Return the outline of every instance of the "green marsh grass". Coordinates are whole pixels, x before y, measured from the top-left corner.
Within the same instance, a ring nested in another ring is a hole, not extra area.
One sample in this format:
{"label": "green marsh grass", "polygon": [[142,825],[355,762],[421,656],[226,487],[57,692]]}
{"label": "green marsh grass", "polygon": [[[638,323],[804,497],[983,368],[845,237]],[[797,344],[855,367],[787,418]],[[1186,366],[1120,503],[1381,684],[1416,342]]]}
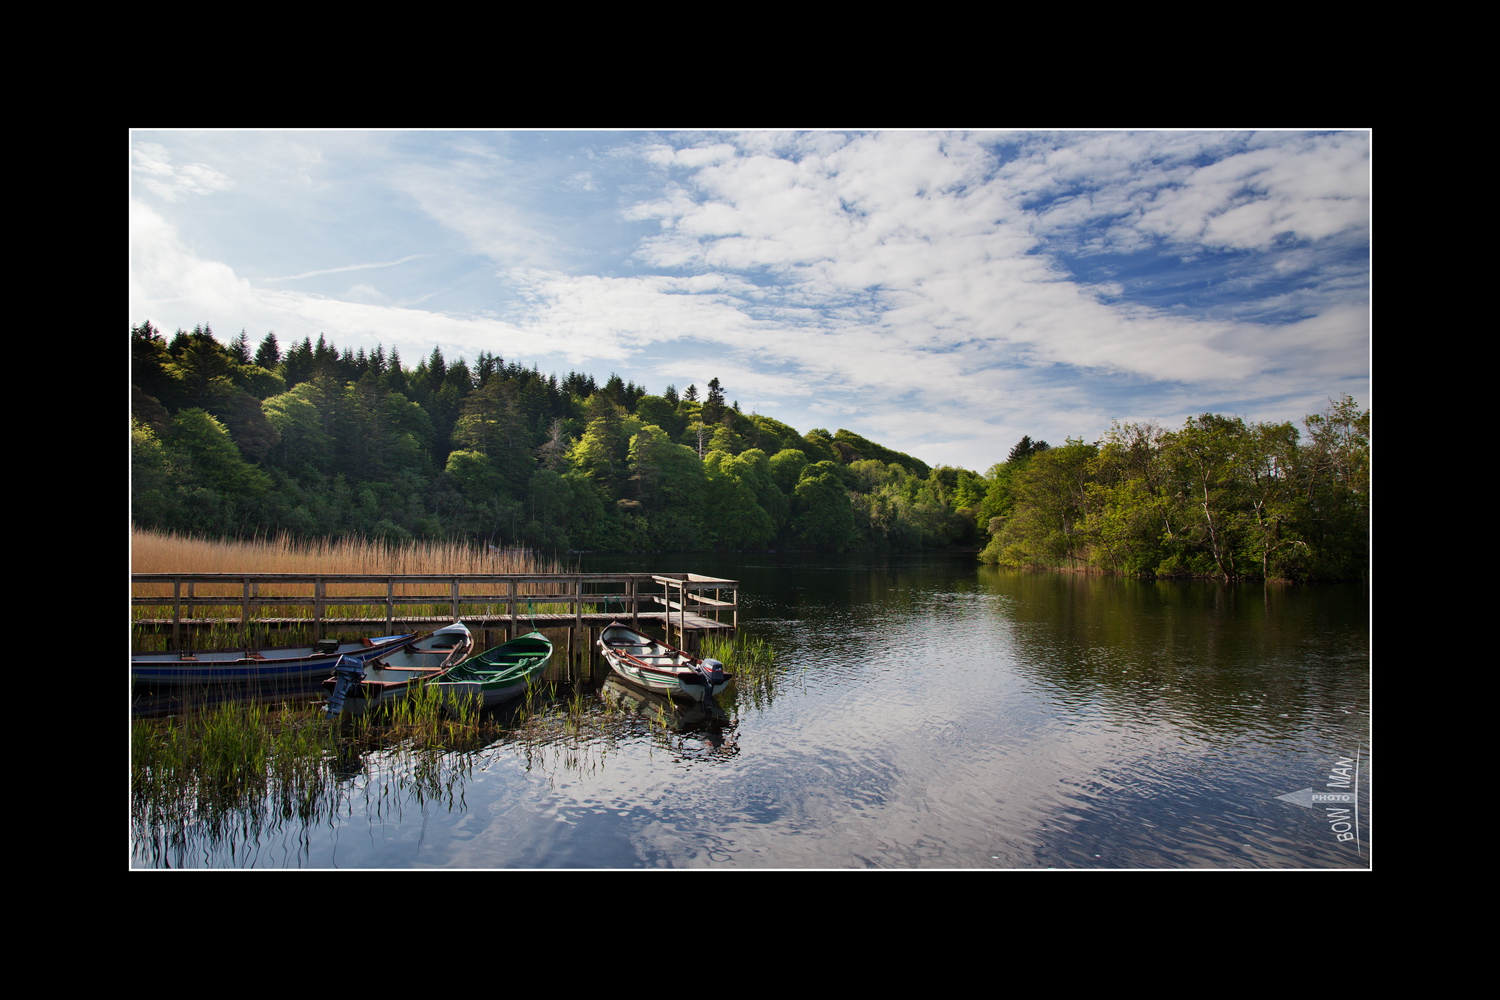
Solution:
{"label": "green marsh grass", "polygon": [[307,846],[321,840],[316,828],[348,821],[398,821],[412,803],[462,810],[467,778],[496,755],[519,755],[526,769],[551,782],[562,772],[585,776],[603,768],[622,743],[646,739],[668,762],[709,757],[734,750],[721,730],[708,735],[701,726],[684,729],[672,708],[659,704],[638,710],[610,705],[593,682],[547,680],[534,685],[519,701],[497,710],[481,710],[475,703],[453,705],[429,687],[369,715],[324,719],[312,704],[224,704],[166,719],[138,719],[133,723],[131,773],[133,860],[142,867],[248,867],[262,865],[310,864]]}
{"label": "green marsh grass", "polygon": [[493,738],[494,727],[486,724],[480,697],[473,695],[462,696],[456,703],[431,684],[425,684],[388,707],[382,720],[388,736],[394,736],[414,747],[426,750],[474,749]]}
{"label": "green marsh grass", "polygon": [[170,720],[136,719],[132,727],[131,776],[132,820],[137,841],[151,845],[153,854],[187,846],[188,840],[215,842],[248,840],[279,820],[309,820],[327,808],[336,781],[324,762],[332,750],[325,728],[315,724],[308,713],[282,706],[223,704]]}
{"label": "green marsh grass", "polygon": [[178,867],[209,855],[233,862],[265,836],[289,825],[306,827],[327,820],[349,806],[350,796],[379,784],[382,798],[371,805],[379,812],[392,790],[420,801],[460,802],[463,781],[478,751],[500,740],[508,730],[498,716],[482,711],[475,700],[455,706],[428,687],[388,709],[365,716],[324,719],[320,706],[226,702],[165,719],[134,719],[132,726],[131,769],[132,832],[138,860],[157,867]]}
{"label": "green marsh grass", "polygon": [[727,694],[728,698],[721,696],[720,700],[736,706],[746,701],[756,709],[770,704],[785,673],[784,668],[777,667],[775,650],[768,641],[752,636],[741,630],[731,638],[712,635],[705,637],[700,653],[701,657],[717,659],[725,665],[726,672],[733,674],[735,679]]}

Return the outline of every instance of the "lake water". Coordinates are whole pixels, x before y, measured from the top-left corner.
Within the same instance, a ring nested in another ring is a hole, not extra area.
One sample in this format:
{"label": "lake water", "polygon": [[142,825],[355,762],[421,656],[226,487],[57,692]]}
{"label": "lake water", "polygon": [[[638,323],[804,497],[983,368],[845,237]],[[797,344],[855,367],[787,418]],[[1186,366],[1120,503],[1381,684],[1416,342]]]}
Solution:
{"label": "lake water", "polygon": [[[307,821],[281,818],[244,822],[239,831],[186,838],[188,846],[165,851],[134,843],[135,866],[304,868],[1177,869],[1365,868],[1370,864],[1369,602],[1366,588],[1161,583],[996,570],[964,556],[656,556],[593,558],[582,570],[683,570],[741,580],[741,628],[772,643],[778,656],[772,681],[730,692],[727,723],[630,711],[638,697],[588,681],[575,686],[584,724],[421,765],[370,758],[344,776],[336,807]],[[1314,793],[1345,795],[1349,801],[1315,802]]]}

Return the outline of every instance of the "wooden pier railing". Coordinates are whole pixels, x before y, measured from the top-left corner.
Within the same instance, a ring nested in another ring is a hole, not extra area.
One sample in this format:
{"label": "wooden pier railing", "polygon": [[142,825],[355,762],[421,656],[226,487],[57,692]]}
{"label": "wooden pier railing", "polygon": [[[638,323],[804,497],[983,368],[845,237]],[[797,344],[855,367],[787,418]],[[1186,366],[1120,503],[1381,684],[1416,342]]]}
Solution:
{"label": "wooden pier railing", "polygon": [[181,648],[185,628],[208,626],[243,628],[249,625],[311,627],[320,638],[329,627],[399,631],[405,626],[423,627],[461,619],[473,627],[514,629],[532,621],[539,627],[602,625],[617,621],[660,623],[684,640],[689,634],[738,628],[738,582],[686,573],[405,574],[132,573],[132,617],[135,627],[171,630],[171,648]]}

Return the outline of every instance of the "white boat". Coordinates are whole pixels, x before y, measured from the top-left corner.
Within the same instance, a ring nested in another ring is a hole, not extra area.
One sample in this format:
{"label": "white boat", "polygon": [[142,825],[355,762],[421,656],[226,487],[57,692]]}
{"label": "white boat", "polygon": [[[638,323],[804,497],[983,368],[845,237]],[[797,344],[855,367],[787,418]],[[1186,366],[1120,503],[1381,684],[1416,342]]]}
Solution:
{"label": "white boat", "polygon": [[470,630],[462,622],[455,622],[419,638],[388,654],[361,661],[343,658],[322,686],[329,692],[326,714],[335,716],[341,712],[358,715],[406,697],[423,684],[440,679],[473,653],[474,640]]}
{"label": "white boat", "polygon": [[717,660],[696,658],[683,651],[655,640],[620,623],[613,623],[602,631],[598,644],[605,659],[617,675],[648,690],[672,697],[696,702],[721,693],[733,676],[723,672],[723,664]]}

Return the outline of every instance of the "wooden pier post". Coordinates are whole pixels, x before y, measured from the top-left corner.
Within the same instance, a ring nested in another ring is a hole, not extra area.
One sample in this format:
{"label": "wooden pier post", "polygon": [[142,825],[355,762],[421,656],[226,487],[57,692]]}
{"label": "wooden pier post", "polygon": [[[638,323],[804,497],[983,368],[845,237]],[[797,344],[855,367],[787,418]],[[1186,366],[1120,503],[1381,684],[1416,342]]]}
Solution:
{"label": "wooden pier post", "polygon": [[326,581],[319,575],[314,582],[314,639],[324,639],[323,617],[325,609],[324,600],[326,593]]}
{"label": "wooden pier post", "polygon": [[251,584],[248,577],[243,580],[240,626],[239,632],[241,644],[249,648],[250,642],[249,630],[250,626],[250,592]]}
{"label": "wooden pier post", "polygon": [[173,649],[181,651],[182,647],[181,602],[181,580],[173,580],[173,613],[171,639]]}

